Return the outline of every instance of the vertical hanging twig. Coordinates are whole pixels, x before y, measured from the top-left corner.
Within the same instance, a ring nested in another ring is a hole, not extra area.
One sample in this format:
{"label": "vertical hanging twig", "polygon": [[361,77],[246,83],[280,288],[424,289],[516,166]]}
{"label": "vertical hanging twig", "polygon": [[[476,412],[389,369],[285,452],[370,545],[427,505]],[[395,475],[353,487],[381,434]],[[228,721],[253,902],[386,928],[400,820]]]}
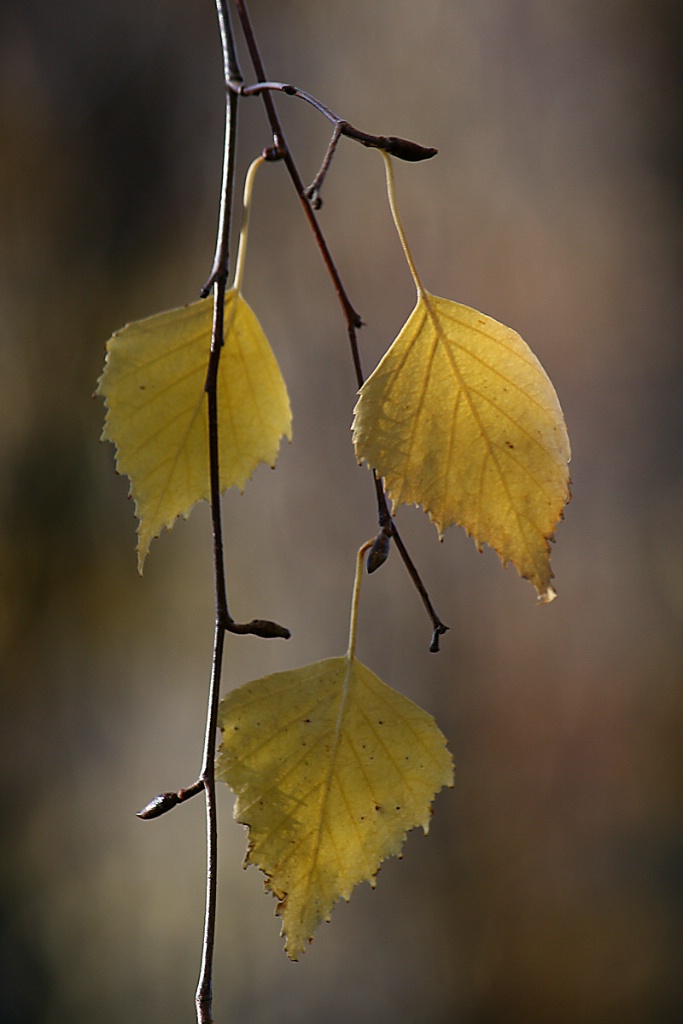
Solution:
{"label": "vertical hanging twig", "polygon": [[210,277],[202,291],[205,296],[213,286],[214,298],[214,312],[211,348],[205,386],[208,418],[211,508],[213,539],[216,616],[212,665],[202,766],[200,777],[204,785],[206,808],[207,840],[206,902],[200,971],[195,999],[198,1024],[212,1024],[212,983],[217,897],[217,815],[215,793],[215,755],[219,696],[226,626],[231,620],[228,609],[222,534],[217,392],[218,368],[224,341],[224,308],[229,266],[229,244],[234,182],[238,94],[233,85],[241,80],[226,0],[215,0],[222,46],[226,103],[223,173],[215,258]]}
{"label": "vertical hanging twig", "polygon": [[207,839],[206,893],[205,912],[200,969],[195,999],[197,1020],[198,1024],[212,1024],[212,984],[217,898],[217,821],[215,791],[215,752],[220,684],[225,632],[218,620],[215,627],[214,647],[201,778],[204,784],[206,807]]}

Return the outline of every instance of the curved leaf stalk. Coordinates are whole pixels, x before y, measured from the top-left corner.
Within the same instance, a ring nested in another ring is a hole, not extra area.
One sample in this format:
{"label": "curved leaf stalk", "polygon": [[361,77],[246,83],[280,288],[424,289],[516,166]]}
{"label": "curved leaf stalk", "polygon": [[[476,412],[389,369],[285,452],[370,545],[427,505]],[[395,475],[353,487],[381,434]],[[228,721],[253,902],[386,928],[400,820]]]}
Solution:
{"label": "curved leaf stalk", "polygon": [[[274,144],[284,162],[314,236],[325,266],[332,281],[345,317],[352,358],[358,389],[362,387],[365,379],[358,346],[357,333],[363,322],[350,301],[315,214],[317,194],[320,184],[320,174],[309,190],[305,187],[285,137],[271,94],[274,89],[303,98],[340,127],[338,135],[334,136],[320,172],[326,172],[339,135],[345,134],[364,144],[379,148],[382,153],[393,151],[404,159],[424,159],[434,155],[437,151],[393,137],[373,136],[354,129],[317,100],[295,87],[269,81],[255,36],[245,0],[235,0],[235,5],[257,80],[257,85],[248,87],[236,86],[241,94],[257,93],[261,95],[273,136]],[[430,651],[435,654],[439,649],[439,639],[448,629],[435,611],[423,582],[401,538],[388,506],[382,480],[374,473],[380,531],[393,537],[402,560],[430,618],[433,628]]]}
{"label": "curved leaf stalk", "polygon": [[425,292],[414,261],[412,255],[397,207],[395,191],[395,183],[391,158],[385,151],[379,150],[384,160],[386,174],[387,194],[392,216],[409,269],[412,276],[419,296],[423,296]]}

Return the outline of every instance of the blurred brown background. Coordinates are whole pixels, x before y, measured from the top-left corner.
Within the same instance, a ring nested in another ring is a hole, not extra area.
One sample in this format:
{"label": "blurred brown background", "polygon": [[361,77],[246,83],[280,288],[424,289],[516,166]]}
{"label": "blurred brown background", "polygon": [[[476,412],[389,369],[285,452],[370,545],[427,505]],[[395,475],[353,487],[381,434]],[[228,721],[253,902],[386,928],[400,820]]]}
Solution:
{"label": "blurred brown background", "polygon": [[[270,76],[305,87],[360,128],[438,146],[434,162],[396,167],[399,201],[425,285],[517,327],[555,381],[572,435],[574,494],[554,552],[558,601],[535,608],[533,589],[454,529],[441,546],[423,514],[403,508],[398,521],[440,614],[451,627],[438,658],[428,653],[430,626],[397,556],[364,586],[358,655],[382,677],[436,715],[458,763],[455,789],[438,797],[431,835],[410,834],[403,861],[384,865],[374,894],[364,885],[332,917],[300,964],[287,963],[258,871],[240,871],[246,836],[231,820],[231,794],[221,791],[221,865],[216,1007],[217,1021],[511,1024],[669,1024],[683,1014],[683,757],[683,633],[681,238],[681,54],[683,7],[675,0],[420,0],[261,0],[251,10]],[[191,1021],[203,912],[204,828],[201,798],[150,824],[133,815],[156,792],[189,784],[199,768],[213,626],[209,522],[205,506],[154,544],[142,581],[135,570],[133,511],[109,445],[98,444],[103,408],[92,396],[108,335],[125,322],[195,298],[211,266],[222,146],[221,61],[211,0],[137,2],[4,0],[0,13],[0,667],[3,683],[0,1018],[8,1023]],[[371,478],[355,463],[348,435],[355,388],[342,317],[283,168],[273,165],[260,173],[245,288],[276,351],[291,390],[296,434],[274,473],[262,467],[242,497],[231,492],[225,504],[230,596],[237,617],[269,616],[292,627],[291,641],[230,640],[224,686],[344,651],[354,551],[375,529]],[[325,190],[321,221],[351,297],[366,322],[361,338],[365,366],[371,369],[413,306],[413,288],[389,217],[379,156],[348,142],[341,146]],[[280,97],[277,103],[304,179],[313,178],[328,139],[329,126],[301,102]],[[259,100],[242,103],[240,170],[270,140]]]}

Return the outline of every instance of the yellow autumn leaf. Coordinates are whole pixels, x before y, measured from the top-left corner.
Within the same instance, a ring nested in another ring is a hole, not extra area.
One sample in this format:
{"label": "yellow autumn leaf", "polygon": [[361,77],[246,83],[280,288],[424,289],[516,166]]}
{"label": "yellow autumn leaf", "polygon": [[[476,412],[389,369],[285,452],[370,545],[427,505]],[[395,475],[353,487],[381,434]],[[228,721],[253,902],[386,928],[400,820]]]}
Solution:
{"label": "yellow autumn leaf", "polygon": [[245,864],[257,864],[267,876],[267,886],[279,900],[288,955],[296,960],[322,920],[329,920],[334,901],[348,898],[357,882],[374,880],[382,860],[399,852],[407,831],[419,825],[427,832],[435,792],[452,783],[452,762],[443,737],[432,717],[387,685],[355,658],[339,657],[256,680],[230,693],[221,703],[219,725],[224,734],[216,772],[236,792],[235,819],[249,827],[249,847]]}
{"label": "yellow autumn leaf", "polygon": [[[211,340],[213,300],[207,299],[126,326],[108,341],[105,370],[98,383],[98,393],[105,397],[107,412],[102,437],[117,445],[117,469],[129,477],[138,520],[138,562],[140,571],[152,540],[164,526],[170,528],[178,515],[187,516],[196,501],[210,498],[208,432],[204,386]],[[272,351],[256,317],[244,299],[233,288],[225,298],[225,341],[219,364],[218,387],[220,475],[221,490],[236,485],[242,490],[259,462],[274,464],[282,435],[291,438],[291,415],[286,388]]]}
{"label": "yellow autumn leaf", "polygon": [[534,584],[542,601],[554,598],[548,545],[569,496],[569,439],[554,387],[531,349],[515,331],[471,308],[428,293],[420,282],[395,208],[390,163],[386,157],[389,192],[395,222],[418,290],[417,305],[393,344],[360,390],[353,427],[356,454],[383,477],[394,506],[411,502],[424,507],[442,535],[447,527],[456,523],[470,532],[478,546],[485,542]]}
{"label": "yellow autumn leaf", "polygon": [[547,600],[552,594],[548,541],[567,501],[569,445],[561,411],[553,386],[528,346],[516,332],[471,308],[423,292],[402,331],[361,390],[353,425],[356,453],[383,477],[395,507],[406,502],[424,506],[441,533],[452,524],[462,525],[479,544],[486,542],[506,561],[511,561]]}
{"label": "yellow autumn leaf", "polygon": [[218,720],[224,737],[217,761],[217,775],[236,792],[235,819],[249,827],[249,845],[245,864],[256,864],[267,876],[266,887],[276,895],[288,955],[295,960],[310,941],[319,923],[329,919],[334,903],[341,898],[348,900],[355,885],[365,879],[373,884],[383,859],[399,853],[407,831],[419,825],[428,832],[433,795],[453,781],[453,764],[444,737],[431,716],[381,681],[374,673],[355,658],[355,623],[363,553],[370,543],[359,552],[348,654],[258,679],[230,692],[221,702]]}
{"label": "yellow autumn leaf", "polygon": [[[117,450],[117,470],[129,477],[138,521],[138,567],[141,572],[152,539],[181,515],[187,516],[196,501],[210,498],[207,404],[204,388],[211,345],[213,299],[204,300],[129,324],[108,340],[105,367],[96,392],[104,397],[107,410],[102,438],[113,442]],[[286,387],[272,350],[253,311],[239,293],[247,231],[249,197],[258,160],[251,167],[245,188],[245,212],[235,273],[235,286],[225,294],[224,343],[220,358],[217,384],[220,488],[243,487],[259,463],[275,464],[282,435],[291,440],[291,413]]]}

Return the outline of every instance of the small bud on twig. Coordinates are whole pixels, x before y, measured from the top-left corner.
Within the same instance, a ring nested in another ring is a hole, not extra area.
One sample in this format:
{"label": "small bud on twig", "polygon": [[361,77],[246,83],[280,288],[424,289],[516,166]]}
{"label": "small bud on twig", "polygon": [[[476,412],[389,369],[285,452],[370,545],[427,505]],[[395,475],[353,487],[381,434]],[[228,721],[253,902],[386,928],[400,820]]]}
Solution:
{"label": "small bud on twig", "polygon": [[225,627],[231,633],[242,635],[254,635],[264,638],[277,638],[288,639],[292,636],[289,629],[269,620],[255,619],[245,623],[228,622]]}
{"label": "small bud on twig", "polygon": [[406,139],[395,137],[385,137],[382,148],[390,155],[402,160],[412,162],[416,162],[432,158],[437,154],[438,150],[432,147],[426,147]]}
{"label": "small bud on twig", "polygon": [[367,570],[370,575],[381,567],[388,558],[390,551],[390,535],[382,530],[377,536],[371,548],[367,558]]}
{"label": "small bud on twig", "polygon": [[141,810],[136,813],[138,817],[144,820],[150,820],[160,816],[174,807],[180,802],[177,793],[173,792],[167,792],[158,795],[154,798]]}

